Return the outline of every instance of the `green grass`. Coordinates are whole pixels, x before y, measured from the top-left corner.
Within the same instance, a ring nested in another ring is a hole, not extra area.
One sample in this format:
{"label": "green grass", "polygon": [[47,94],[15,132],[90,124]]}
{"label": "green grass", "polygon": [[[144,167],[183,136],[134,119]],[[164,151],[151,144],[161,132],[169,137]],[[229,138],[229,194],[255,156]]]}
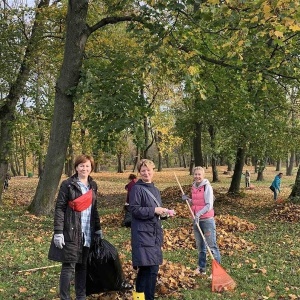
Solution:
{"label": "green grass", "polygon": [[[252,177],[252,183],[257,187],[252,191],[245,191],[244,196],[236,205],[232,199],[231,204],[216,203],[216,210],[221,214],[229,214],[237,216],[255,224],[256,231],[236,232],[237,236],[255,244],[257,249],[250,251],[232,251],[231,255],[222,254],[222,266],[237,283],[237,287],[234,292],[211,293],[211,282],[207,279],[197,277],[198,287],[193,290],[180,290],[180,299],[230,299],[234,300],[247,299],[253,300],[264,299],[300,299],[300,286],[299,282],[300,274],[300,224],[272,220],[268,217],[275,207],[268,188],[276,172],[270,169],[266,174],[265,181],[256,183]],[[28,183],[31,179],[22,179],[12,178],[8,193],[4,194],[3,205],[0,209],[0,279],[0,299],[44,299],[50,300],[58,299],[58,286],[60,267],[58,266],[32,271],[30,269],[48,266],[60,265],[47,259],[48,250],[52,233],[53,217],[35,217],[26,212],[27,201],[22,201],[22,197],[30,199],[28,195],[32,195],[33,187]],[[124,187],[128,174],[113,174],[103,173],[96,177],[99,183],[101,193],[100,202],[103,201],[99,208],[101,216],[120,213],[122,209],[122,202],[125,197]],[[123,246],[130,238],[130,230],[121,226],[112,227],[102,224],[106,238],[117,247],[124,260],[130,260],[131,254]],[[183,248],[175,251],[164,251],[164,259],[194,268],[196,264],[197,256],[196,250],[188,250]],[[173,171],[166,170],[161,174],[157,174],[157,185],[162,190],[167,187],[176,186],[176,182],[173,177]],[[189,222],[183,219],[177,218],[164,223],[164,229],[173,229],[182,226],[189,226]],[[213,184],[215,190],[225,193],[230,183],[230,177],[223,175],[220,183]],[[287,197],[290,192],[290,185],[294,183],[294,177],[283,177],[282,196]],[[186,170],[178,169],[177,173],[184,184],[188,184],[192,181],[192,177],[188,175]],[[22,196],[13,200],[14,184],[22,191]],[[158,297],[159,300],[166,299],[166,297]],[[173,296],[167,299],[178,299]],[[208,178],[212,175],[208,172],[207,176]]]}

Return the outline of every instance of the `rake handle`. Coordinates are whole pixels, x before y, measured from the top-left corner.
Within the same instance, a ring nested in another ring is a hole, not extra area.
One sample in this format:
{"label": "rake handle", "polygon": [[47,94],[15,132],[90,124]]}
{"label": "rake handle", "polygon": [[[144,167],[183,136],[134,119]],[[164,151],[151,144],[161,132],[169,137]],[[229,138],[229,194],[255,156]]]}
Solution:
{"label": "rake handle", "polygon": [[[214,259],[214,257],[209,246],[201,229],[198,222],[196,224],[201,235],[207,248],[207,249],[212,260]],[[174,171],[174,175],[181,191],[183,196],[185,194],[179,181]],[[187,199],[186,202],[189,209],[194,221],[195,221],[195,216],[192,210],[188,201]]]}

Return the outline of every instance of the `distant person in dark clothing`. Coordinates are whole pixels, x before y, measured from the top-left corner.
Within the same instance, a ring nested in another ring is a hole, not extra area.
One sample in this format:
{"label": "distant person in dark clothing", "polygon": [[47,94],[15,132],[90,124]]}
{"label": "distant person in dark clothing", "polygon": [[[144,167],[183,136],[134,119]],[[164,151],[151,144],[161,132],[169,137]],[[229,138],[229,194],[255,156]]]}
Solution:
{"label": "distant person in dark clothing", "polygon": [[137,176],[134,174],[130,174],[128,178],[129,182],[129,183],[125,185],[125,190],[127,190],[126,203],[128,206],[129,202],[129,194],[133,186],[136,182],[137,180]]}
{"label": "distant person in dark clothing", "polygon": [[274,199],[276,202],[278,195],[279,192],[280,194],[281,177],[282,179],[283,173],[278,173],[280,174],[276,175],[270,187],[271,191],[272,190],[274,194]]}
{"label": "distant person in dark clothing", "polygon": [[11,178],[11,176],[7,173],[5,177],[4,183],[3,186],[3,191],[6,191],[8,189],[9,185],[9,181]]}
{"label": "distant person in dark clothing", "polygon": [[129,183],[125,185],[125,189],[127,190],[126,201],[124,207],[124,218],[122,224],[122,226],[129,227],[131,226],[131,222],[132,216],[131,218],[131,213],[129,205],[129,194],[132,188],[135,184],[137,180],[137,176],[134,174],[130,174],[128,178],[129,182]]}

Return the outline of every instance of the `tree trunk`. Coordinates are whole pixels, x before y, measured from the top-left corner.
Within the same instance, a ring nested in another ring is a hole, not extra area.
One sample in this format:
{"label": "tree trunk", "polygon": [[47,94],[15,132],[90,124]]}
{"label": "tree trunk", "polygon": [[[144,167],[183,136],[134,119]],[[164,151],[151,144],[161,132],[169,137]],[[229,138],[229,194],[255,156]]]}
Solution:
{"label": "tree trunk", "polygon": [[233,165],[231,161],[228,161],[227,167],[227,171],[230,172],[234,171],[233,170]]}
{"label": "tree trunk", "polygon": [[276,171],[279,171],[277,172],[281,171],[281,161],[279,158],[276,162]]}
{"label": "tree trunk", "polygon": [[155,132],[154,136],[157,149],[158,153],[158,164],[157,169],[159,172],[162,171],[162,155],[161,151],[160,144],[162,140],[161,136],[161,132],[159,131],[155,131]]}
{"label": "tree trunk", "polygon": [[132,171],[133,172],[137,172],[137,164],[140,159],[140,154],[139,147],[137,147],[136,150],[136,155],[134,161],[134,165]]}
{"label": "tree trunk", "polygon": [[193,174],[193,170],[194,166],[195,166],[193,157],[193,153],[191,153],[189,167],[189,174],[192,175]]}
{"label": "tree trunk", "polygon": [[162,155],[160,151],[158,151],[158,164],[157,171],[160,172],[162,171]]}
{"label": "tree trunk", "polygon": [[236,195],[234,194],[239,194],[240,188],[241,179],[244,163],[246,151],[245,148],[238,148],[237,151],[236,155],[236,159],[234,171],[230,187],[228,191],[229,195],[230,194]]}
{"label": "tree trunk", "polygon": [[204,166],[204,164],[202,152],[202,124],[200,123],[195,123],[195,129],[194,133],[193,144],[194,158],[195,166]]}
{"label": "tree trunk", "polygon": [[12,173],[13,176],[17,176],[17,172],[16,171],[15,166],[12,155],[10,157],[10,161],[9,166],[10,164],[10,169]]}
{"label": "tree trunk", "polygon": [[212,158],[212,168],[213,178],[212,182],[218,182],[219,180],[217,166],[217,162],[214,156]]}
{"label": "tree trunk", "polygon": [[86,23],[86,19],[88,7],[88,0],[69,0],[68,3],[66,38],[64,56],[60,74],[56,86],[56,90],[53,119],[50,134],[50,139],[47,154],[45,160],[45,171],[42,177],[39,181],[35,195],[33,200],[29,207],[29,211],[36,215],[46,215],[50,213],[53,208],[55,195],[61,176],[66,156],[66,153],[69,142],[74,112],[74,105],[75,91],[79,81],[82,62],[85,45],[88,37],[89,31]]}
{"label": "tree trunk", "polygon": [[300,201],[300,164],[299,164],[297,173],[291,194],[289,196],[289,200],[290,198],[293,202],[293,198],[296,198],[298,204]]}
{"label": "tree trunk", "polygon": [[117,153],[117,160],[118,162],[117,173],[123,173],[124,171],[122,167],[123,166],[122,161],[122,153]]}
{"label": "tree trunk", "polygon": [[264,179],[264,172],[267,160],[265,159],[259,159],[257,162],[257,177],[256,181],[263,181]]}
{"label": "tree trunk", "polygon": [[74,164],[74,151],[72,142],[70,142],[68,146],[67,155],[67,159],[65,161],[65,174],[70,177],[73,173],[75,171],[73,166]]}
{"label": "tree trunk", "polygon": [[290,158],[288,168],[286,170],[286,175],[288,176],[292,176],[293,174],[293,169],[295,161],[295,157],[296,155],[294,150],[291,150]]}
{"label": "tree trunk", "polygon": [[183,165],[182,164],[183,168],[186,168],[187,166],[187,164],[185,154],[182,155],[182,159]]}
{"label": "tree trunk", "polygon": [[27,155],[26,142],[25,137],[22,137],[20,133],[20,139],[19,144],[20,142],[19,148],[21,153],[21,157],[23,170],[23,175],[26,176],[27,176],[27,168],[26,163],[27,159]]}
{"label": "tree trunk", "polygon": [[217,164],[216,151],[215,153],[216,145],[216,129],[213,127],[215,126],[209,126],[210,141],[212,152],[211,162],[212,166],[213,179],[212,182],[217,182],[219,181],[218,177]]}
{"label": "tree trunk", "polygon": [[182,167],[183,163],[182,162],[181,154],[182,156],[181,151],[179,151],[177,152],[178,160],[178,164],[176,164],[176,166],[179,165],[179,167]]}

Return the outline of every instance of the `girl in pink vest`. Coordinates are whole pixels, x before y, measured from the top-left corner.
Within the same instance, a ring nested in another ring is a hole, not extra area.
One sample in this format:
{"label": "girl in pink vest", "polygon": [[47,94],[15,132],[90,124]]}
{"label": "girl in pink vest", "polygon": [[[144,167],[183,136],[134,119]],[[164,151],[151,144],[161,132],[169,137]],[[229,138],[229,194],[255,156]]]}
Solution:
{"label": "girl in pink vest", "polygon": [[212,186],[208,180],[203,177],[205,173],[203,167],[195,167],[193,171],[194,181],[192,185],[191,192],[192,197],[191,202],[191,208],[195,216],[195,218],[193,226],[194,234],[199,255],[198,260],[198,266],[196,270],[197,274],[206,274],[206,254],[207,250],[204,242],[198,228],[196,224],[198,223],[206,239],[207,243],[210,248],[213,255],[217,262],[220,263],[221,259],[220,253],[217,245],[216,238],[216,227],[214,217],[214,211],[213,206],[214,202],[214,198]]}

